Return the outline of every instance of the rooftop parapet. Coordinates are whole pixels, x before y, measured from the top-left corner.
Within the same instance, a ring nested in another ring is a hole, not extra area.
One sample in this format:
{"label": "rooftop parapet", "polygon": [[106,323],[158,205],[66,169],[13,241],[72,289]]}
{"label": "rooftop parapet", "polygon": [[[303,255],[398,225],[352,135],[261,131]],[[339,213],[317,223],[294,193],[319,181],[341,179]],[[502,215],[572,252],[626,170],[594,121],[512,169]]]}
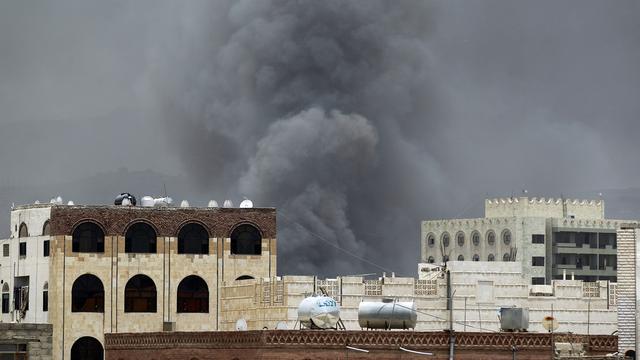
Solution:
{"label": "rooftop parapet", "polygon": [[485,217],[489,218],[498,217],[529,217],[562,218],[599,219],[604,219],[604,202],[602,199],[594,200],[587,200],[535,197],[510,197],[506,198],[485,199]]}

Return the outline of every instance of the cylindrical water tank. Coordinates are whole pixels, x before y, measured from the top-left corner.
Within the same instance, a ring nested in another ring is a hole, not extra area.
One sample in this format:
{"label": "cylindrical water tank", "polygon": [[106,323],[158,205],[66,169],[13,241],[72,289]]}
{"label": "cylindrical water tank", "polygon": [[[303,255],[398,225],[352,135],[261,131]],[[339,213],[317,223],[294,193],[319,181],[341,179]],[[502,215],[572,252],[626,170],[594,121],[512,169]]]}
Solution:
{"label": "cylindrical water tank", "polygon": [[336,327],[340,318],[340,308],[336,301],[333,298],[325,296],[311,296],[302,300],[298,308],[298,320],[302,326],[309,328],[330,329]]}
{"label": "cylindrical water tank", "polygon": [[359,306],[358,313],[358,320],[361,328],[374,329],[411,329],[415,328],[417,321],[417,316],[416,307],[414,302],[400,302],[392,300],[384,300],[382,301],[362,301]]}

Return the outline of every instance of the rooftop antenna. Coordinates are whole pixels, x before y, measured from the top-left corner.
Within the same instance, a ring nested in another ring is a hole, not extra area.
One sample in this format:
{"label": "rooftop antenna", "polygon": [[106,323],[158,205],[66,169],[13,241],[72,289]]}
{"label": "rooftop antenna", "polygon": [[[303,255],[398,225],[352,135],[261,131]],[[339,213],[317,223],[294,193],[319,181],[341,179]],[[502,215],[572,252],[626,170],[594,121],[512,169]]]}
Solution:
{"label": "rooftop antenna", "polygon": [[563,210],[563,218],[566,218],[567,216],[567,208],[564,196],[561,192],[561,198]]}
{"label": "rooftop antenna", "polygon": [[167,183],[163,182],[164,196],[166,199],[167,195],[166,184]]}

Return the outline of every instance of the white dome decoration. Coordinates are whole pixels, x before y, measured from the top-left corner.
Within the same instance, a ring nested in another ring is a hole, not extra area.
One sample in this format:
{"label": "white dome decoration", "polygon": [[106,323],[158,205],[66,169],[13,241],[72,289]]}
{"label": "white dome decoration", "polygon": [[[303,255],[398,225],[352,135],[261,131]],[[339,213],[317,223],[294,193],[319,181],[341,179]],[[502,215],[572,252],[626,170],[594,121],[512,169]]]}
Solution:
{"label": "white dome decoration", "polygon": [[68,201],[67,205],[71,206],[74,205],[75,205],[73,201]]}
{"label": "white dome decoration", "polygon": [[55,200],[55,203],[59,205],[62,205],[63,201],[62,197],[61,196],[57,196]]}
{"label": "white dome decoration", "polygon": [[153,207],[155,203],[153,198],[150,196],[143,196],[141,199],[141,206],[144,207]]}
{"label": "white dome decoration", "polygon": [[180,207],[185,208],[190,207],[190,205],[188,201],[186,200],[182,200],[180,206]]}
{"label": "white dome decoration", "polygon": [[247,199],[246,199],[241,202],[239,207],[242,208],[253,208],[253,204],[251,200]]}
{"label": "white dome decoration", "polygon": [[208,204],[208,207],[213,208],[219,208],[219,206],[216,200],[210,200]]}
{"label": "white dome decoration", "polygon": [[225,208],[232,208],[234,205],[232,201],[227,199],[227,200],[224,201],[223,206]]}

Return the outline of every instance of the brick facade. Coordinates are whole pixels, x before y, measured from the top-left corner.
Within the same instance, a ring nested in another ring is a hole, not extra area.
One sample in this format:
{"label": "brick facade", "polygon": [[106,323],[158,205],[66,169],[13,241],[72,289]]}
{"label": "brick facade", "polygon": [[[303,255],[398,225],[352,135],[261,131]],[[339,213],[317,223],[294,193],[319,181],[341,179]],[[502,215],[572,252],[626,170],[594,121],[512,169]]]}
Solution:
{"label": "brick facade", "polygon": [[[105,334],[106,349],[105,358],[109,360],[137,360],[142,357],[159,360],[180,359],[198,360],[219,359],[347,359],[423,359],[424,355],[417,355],[402,351],[400,347],[412,350],[435,353],[433,359],[447,359],[449,350],[449,335],[445,332],[375,331],[308,331],[264,330],[265,331],[225,332],[123,334]],[[485,360],[494,359],[512,359],[514,347],[516,350],[518,359],[549,359],[551,355],[551,334],[517,333],[456,333],[455,359]],[[563,334],[555,334],[555,340],[559,342],[589,342],[590,355],[600,355],[614,351],[617,347],[616,336],[579,336]],[[346,345],[371,351],[368,354],[347,349]]]}

